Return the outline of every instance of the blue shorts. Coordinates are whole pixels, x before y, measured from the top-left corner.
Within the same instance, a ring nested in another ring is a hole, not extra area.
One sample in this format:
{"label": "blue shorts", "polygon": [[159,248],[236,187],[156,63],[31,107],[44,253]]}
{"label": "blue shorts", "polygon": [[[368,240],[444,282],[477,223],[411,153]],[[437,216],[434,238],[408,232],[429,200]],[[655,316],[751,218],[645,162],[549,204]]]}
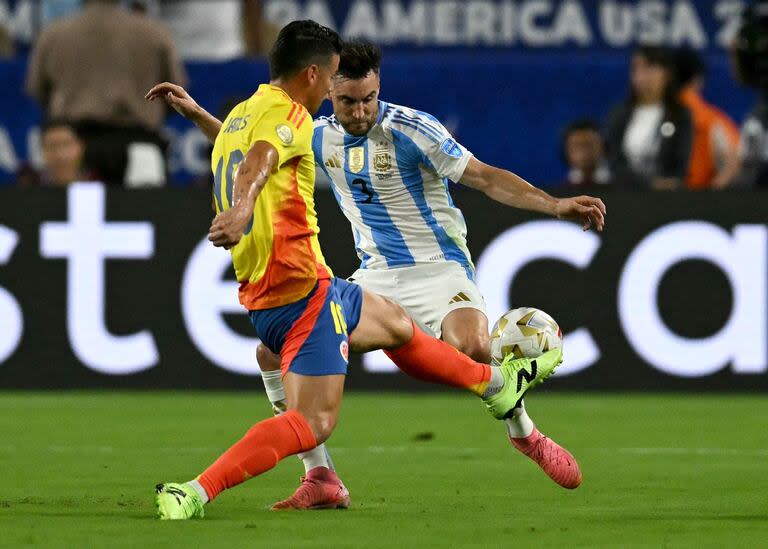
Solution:
{"label": "blue shorts", "polygon": [[346,374],[347,370],[349,347],[349,335],[356,327],[360,319],[363,292],[360,286],[338,278],[320,280],[308,296],[294,303],[269,309],[249,311],[250,319],[261,341],[273,352],[281,355],[281,368],[283,375],[289,371],[302,375],[314,376]]}

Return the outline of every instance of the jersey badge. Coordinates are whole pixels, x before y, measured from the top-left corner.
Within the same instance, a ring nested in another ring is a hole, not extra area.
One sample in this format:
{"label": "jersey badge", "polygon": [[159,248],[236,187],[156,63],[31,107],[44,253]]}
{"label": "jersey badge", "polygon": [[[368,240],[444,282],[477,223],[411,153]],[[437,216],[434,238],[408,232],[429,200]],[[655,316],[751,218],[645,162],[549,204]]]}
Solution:
{"label": "jersey badge", "polygon": [[293,141],[293,132],[289,126],[285,124],[279,124],[276,128],[276,132],[279,139],[286,145],[290,145]]}
{"label": "jersey badge", "polygon": [[443,153],[450,157],[455,158],[461,158],[462,154],[461,148],[455,140],[451,138],[447,138],[441,143],[440,148]]}
{"label": "jersey badge", "polygon": [[364,156],[364,147],[354,147],[348,150],[348,156],[349,168],[352,173],[359,173],[363,168],[365,163]]}
{"label": "jersey badge", "polygon": [[390,154],[386,151],[376,151],[374,157],[374,167],[377,172],[386,172],[390,170],[392,166],[392,159]]}

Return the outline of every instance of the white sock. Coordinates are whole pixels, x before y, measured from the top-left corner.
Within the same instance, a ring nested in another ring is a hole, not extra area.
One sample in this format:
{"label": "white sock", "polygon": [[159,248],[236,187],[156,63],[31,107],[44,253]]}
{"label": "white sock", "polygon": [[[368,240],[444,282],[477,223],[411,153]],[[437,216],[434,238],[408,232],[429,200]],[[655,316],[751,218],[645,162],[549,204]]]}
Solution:
{"label": "white sock", "polygon": [[[274,371],[262,371],[262,377],[267,395],[275,411],[281,411],[286,409],[284,387],[282,381],[282,373],[279,369]],[[334,470],[332,462],[324,444],[322,444],[312,450],[298,454],[299,459],[303,462],[306,472],[316,467],[322,466]]]}
{"label": "white sock", "polygon": [[187,483],[196,491],[201,498],[203,502],[203,504],[207,504],[209,501],[209,497],[207,493],[203,487],[196,478]]}
{"label": "white sock", "polygon": [[498,367],[491,366],[491,377],[489,381],[488,385],[485,391],[482,396],[482,398],[487,398],[499,392],[502,388],[504,384],[504,379],[503,375]]}
{"label": "white sock", "polygon": [[304,464],[305,472],[307,472],[317,467],[324,467],[334,471],[334,468],[332,462],[324,444],[321,444],[312,450],[302,453],[297,454]]}
{"label": "white sock", "polygon": [[521,402],[519,407],[514,409],[512,417],[505,419],[505,422],[509,436],[513,438],[524,438],[529,436],[532,432],[534,428],[534,424],[526,412],[524,402]]}

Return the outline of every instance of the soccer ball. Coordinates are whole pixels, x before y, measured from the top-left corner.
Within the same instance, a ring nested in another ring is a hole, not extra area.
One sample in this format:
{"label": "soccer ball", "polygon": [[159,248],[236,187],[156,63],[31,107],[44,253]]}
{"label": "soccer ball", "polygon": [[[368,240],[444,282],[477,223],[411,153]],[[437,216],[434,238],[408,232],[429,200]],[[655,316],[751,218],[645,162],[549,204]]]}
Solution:
{"label": "soccer ball", "polygon": [[536,308],[524,307],[513,309],[506,313],[496,322],[491,333],[490,346],[492,364],[499,365],[507,354],[513,353],[516,358],[535,358],[552,349],[562,348],[562,333],[558,325],[550,315]]}

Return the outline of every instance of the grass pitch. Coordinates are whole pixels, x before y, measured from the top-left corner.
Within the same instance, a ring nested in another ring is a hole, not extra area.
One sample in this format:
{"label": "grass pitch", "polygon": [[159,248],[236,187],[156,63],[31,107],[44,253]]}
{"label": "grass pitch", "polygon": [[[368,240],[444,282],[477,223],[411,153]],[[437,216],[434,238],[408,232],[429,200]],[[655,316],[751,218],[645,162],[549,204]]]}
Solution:
{"label": "grass pitch", "polygon": [[572,450],[582,466],[585,484],[573,492],[556,487],[535,465],[505,442],[502,429],[472,397],[452,393],[431,395],[347,394],[340,424],[329,444],[337,466],[353,497],[353,507],[347,511],[276,513],[267,510],[270,503],[291,493],[302,470],[295,457],[284,461],[276,469],[220,496],[201,521],[161,522],[153,519],[153,489],[155,482],[193,478],[255,421],[268,416],[269,409],[263,394],[177,393],[101,393],[0,393],[0,545],[10,547],[34,545],[72,547],[461,547],[764,547],[768,545],[768,514],[765,479],[768,457],[768,398],[754,396],[532,395],[527,406],[542,430]]}

